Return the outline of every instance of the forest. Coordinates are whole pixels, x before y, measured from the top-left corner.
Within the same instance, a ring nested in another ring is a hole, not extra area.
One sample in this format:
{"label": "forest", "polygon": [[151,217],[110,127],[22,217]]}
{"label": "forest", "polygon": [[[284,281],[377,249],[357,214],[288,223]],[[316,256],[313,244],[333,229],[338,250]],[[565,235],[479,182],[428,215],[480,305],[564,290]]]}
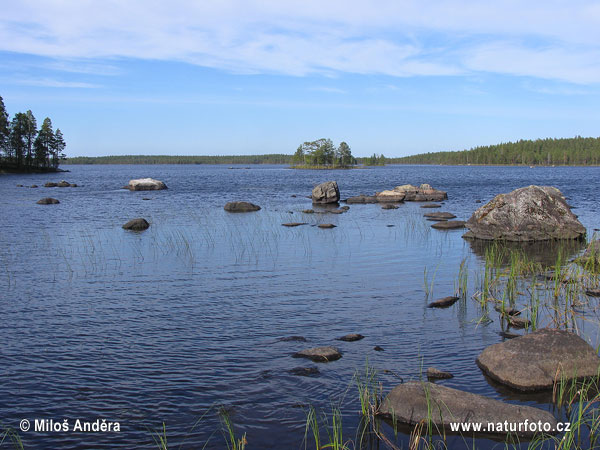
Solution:
{"label": "forest", "polygon": [[57,170],[60,162],[65,158],[64,150],[66,146],[62,133],[59,128],[54,133],[51,119],[46,117],[43,121],[40,129],[38,131],[36,119],[30,109],[26,113],[20,112],[16,113],[10,122],[2,97],[0,97],[0,171],[13,172],[48,172]]}
{"label": "forest", "polygon": [[65,159],[65,164],[290,164],[292,159],[292,155],[276,154],[267,154],[265,155],[249,155],[227,156],[200,156],[166,155],[123,155],[111,156],[89,157],[73,157]]}
{"label": "forest", "polygon": [[386,161],[392,164],[431,164],[454,165],[544,165],[548,166],[561,165],[600,165],[600,138],[586,138],[578,136],[572,138],[562,138],[558,139],[552,138],[532,140],[522,140],[494,145],[476,147],[469,150],[427,153],[398,158],[391,158]]}

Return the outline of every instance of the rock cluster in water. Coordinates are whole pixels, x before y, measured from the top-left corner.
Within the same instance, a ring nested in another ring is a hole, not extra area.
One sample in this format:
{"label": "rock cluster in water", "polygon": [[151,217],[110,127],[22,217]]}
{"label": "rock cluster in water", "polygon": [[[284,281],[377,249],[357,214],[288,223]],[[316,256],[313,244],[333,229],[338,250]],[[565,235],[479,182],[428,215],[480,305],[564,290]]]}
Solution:
{"label": "rock cluster in water", "polygon": [[500,194],[495,197],[490,202],[476,210],[465,225],[469,230],[463,237],[490,240],[525,241],[533,241],[559,239],[576,239],[583,238],[586,233],[586,229],[572,212],[563,195],[558,189],[548,186],[532,186],[517,189],[507,194]]}

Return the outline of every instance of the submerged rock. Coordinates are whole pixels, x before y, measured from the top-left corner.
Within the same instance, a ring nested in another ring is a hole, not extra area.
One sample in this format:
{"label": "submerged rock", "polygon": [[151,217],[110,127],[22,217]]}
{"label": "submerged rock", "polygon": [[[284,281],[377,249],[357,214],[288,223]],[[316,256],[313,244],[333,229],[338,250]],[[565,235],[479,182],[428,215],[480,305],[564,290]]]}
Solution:
{"label": "submerged rock", "polygon": [[31,188],[39,188],[37,187],[39,186],[34,184],[29,187]]}
{"label": "submerged rock", "polygon": [[420,208],[441,208],[442,205],[441,204],[433,203],[428,203],[430,204],[425,204],[420,206]]}
{"label": "submerged rock", "polygon": [[323,347],[317,347],[303,350],[294,354],[293,356],[299,358],[307,358],[312,360],[316,362],[327,362],[334,361],[341,358],[341,352],[337,348],[330,346],[325,346]]}
{"label": "submerged rock", "polygon": [[490,202],[476,210],[466,224],[469,231],[462,237],[489,240],[526,241],[532,241],[562,239],[579,239],[585,237],[586,229],[571,211],[563,195],[558,189],[548,186],[532,186],[517,189],[507,194],[500,194],[495,197]]}
{"label": "submerged rock", "polygon": [[348,334],[337,339],[339,340],[348,342],[352,342],[360,340],[364,338],[364,336],[360,334],[352,333],[353,334]]}
{"label": "submerged rock", "polygon": [[398,209],[399,207],[391,203],[387,203],[382,206],[381,209],[386,210]]}
{"label": "submerged rock", "polygon": [[64,180],[61,180],[58,184],[57,182],[57,187],[71,187],[71,184],[68,182]]}
{"label": "submerged rock", "polygon": [[143,218],[137,218],[129,221],[121,227],[123,228],[123,229],[135,231],[142,231],[147,229],[151,225]]}
{"label": "submerged rock", "polygon": [[37,204],[44,205],[54,204],[58,204],[60,203],[59,200],[58,200],[54,198],[43,198],[38,201],[37,200]]}
{"label": "submerged rock", "polygon": [[430,379],[449,379],[455,377],[452,373],[444,371],[442,371],[438,369],[433,367],[429,367],[427,370],[427,378]]}
{"label": "submerged rock", "polygon": [[340,198],[340,194],[338,186],[336,181],[329,181],[320,184],[314,187],[312,191],[312,199],[313,203],[318,204],[324,204],[335,203],[339,202]]}
{"label": "submerged rock", "polygon": [[294,375],[301,376],[313,376],[318,375],[320,374],[320,370],[316,367],[297,367],[289,370],[290,373]]}
{"label": "submerged rock", "polygon": [[278,339],[278,341],[285,342],[307,342],[307,340],[305,337],[301,336],[289,336],[287,337],[283,337]]}
{"label": "submerged rock", "polygon": [[361,194],[361,195],[353,197],[348,197],[350,198],[346,199],[346,203],[351,204],[366,204],[377,203],[378,201],[376,196],[369,196]]}
{"label": "submerged rock", "polygon": [[232,212],[250,212],[257,211],[261,209],[261,207],[252,203],[243,201],[235,201],[233,202],[228,202],[224,207],[225,211]]}
{"label": "submerged rock", "polygon": [[324,224],[319,224],[318,227],[324,229],[329,229],[334,228],[337,226],[335,225],[330,223],[326,223]]}
{"label": "submerged rock", "polygon": [[301,211],[304,213],[307,214],[313,214],[316,212],[312,209],[306,209]]}
{"label": "submerged rock", "polygon": [[[461,422],[475,424],[502,423],[506,421],[511,424],[537,423],[548,424],[553,430],[556,426],[556,420],[552,414],[546,411],[528,406],[516,405],[506,403],[479,395],[428,382],[411,381],[397,386],[386,396],[379,410],[379,414],[400,423],[414,425],[424,421],[431,420],[434,427],[439,431],[449,429],[450,423]],[[516,429],[511,433],[524,437],[535,435],[528,427],[524,427],[520,430]],[[486,430],[492,434],[504,435],[507,431]]]}
{"label": "submerged rock", "polygon": [[434,301],[428,304],[428,308],[444,308],[448,307],[452,305],[457,301],[459,300],[459,297],[453,296],[449,296]]}
{"label": "submerged rock", "polygon": [[46,182],[44,185],[44,187],[57,187],[58,185],[58,183],[54,182]]}
{"label": "submerged rock", "polygon": [[135,191],[155,190],[159,190],[168,189],[165,183],[161,181],[150,178],[144,178],[142,179],[133,179],[129,181],[127,188],[130,190]]}
{"label": "submerged rock", "polygon": [[434,223],[431,227],[437,229],[456,229],[463,228],[465,227],[465,223],[464,221],[456,220],[448,220],[446,221],[442,221]]}
{"label": "submerged rock", "polygon": [[600,267],[600,239],[595,239],[590,242],[587,246],[585,251],[583,255],[576,259],[577,263],[581,264],[586,268],[593,271],[597,271]]}
{"label": "submerged rock", "polygon": [[513,316],[508,316],[507,319],[509,326],[513,328],[519,329],[528,328],[531,326],[531,322],[527,319]]}
{"label": "submerged rock", "polygon": [[383,349],[382,347],[377,345],[377,346],[374,347],[373,350],[378,351],[384,351],[384,347]]}
{"label": "submerged rock", "polygon": [[521,391],[532,391],[548,389],[552,388],[555,377],[562,377],[567,381],[575,378],[579,379],[596,376],[600,367],[600,359],[593,348],[576,334],[563,330],[545,328],[526,335],[487,347],[477,358],[477,364],[489,377],[499,382]]}

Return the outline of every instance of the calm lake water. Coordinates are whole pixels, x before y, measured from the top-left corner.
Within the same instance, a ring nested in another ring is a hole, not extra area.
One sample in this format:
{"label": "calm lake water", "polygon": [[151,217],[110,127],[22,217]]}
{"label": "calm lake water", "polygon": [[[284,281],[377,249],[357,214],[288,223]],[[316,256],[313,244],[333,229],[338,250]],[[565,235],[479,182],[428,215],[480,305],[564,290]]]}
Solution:
{"label": "calm lake water", "polygon": [[[352,439],[359,420],[359,401],[353,375],[367,363],[378,370],[384,393],[403,380],[416,379],[431,365],[456,375],[442,384],[504,400],[551,409],[545,396],[522,397],[490,385],[474,362],[484,347],[501,341],[499,315],[490,314],[491,323],[481,321],[482,309],[470,296],[479,289],[483,255],[462,238],[463,230],[437,231],[424,218],[420,203],[407,202],[395,210],[382,210],[380,205],[354,205],[343,215],[301,213],[312,205],[307,197],[316,183],[336,179],[343,198],[402,185],[427,183],[449,193],[443,207],[465,221],[477,207],[501,193],[532,184],[557,186],[563,193],[590,234],[600,226],[600,167],[574,168],[393,166],[350,171],[302,171],[279,166],[182,166],[67,166],[70,174],[0,175],[0,426],[18,429],[21,419],[68,420],[71,428],[76,420],[120,422],[119,433],[20,432],[25,448],[156,448],[151,432],[165,425],[170,448],[225,448],[217,407],[227,409],[239,435],[247,433],[248,448],[302,448],[307,406],[330,414],[332,404],[342,407],[344,432]],[[427,302],[455,293],[459,268],[463,259],[469,271],[469,296],[447,310],[426,309]],[[343,353],[342,359],[324,365],[290,357],[295,351],[321,345],[336,345]],[[131,178],[151,177],[164,181],[170,189],[156,192],[131,192],[121,189]],[[225,202],[246,199],[263,207],[257,213],[231,214],[222,210]],[[595,346],[598,342],[595,312],[592,308],[578,331]],[[127,232],[120,227],[134,217],[145,217],[152,225],[143,233]],[[283,222],[335,223],[338,228],[282,227]],[[64,179],[80,185],[76,188],[43,188],[44,182]],[[289,373],[295,367],[318,367],[321,374],[305,377]],[[362,333],[366,338],[357,342],[335,341],[347,333]],[[35,201],[48,196],[60,199],[60,205],[40,206]],[[294,335],[306,337],[307,342],[282,342],[277,339]],[[449,448],[461,448],[470,442],[449,438]],[[489,448],[499,444],[480,438],[476,446]],[[407,436],[400,434],[396,439],[406,447]],[[17,186],[39,184],[38,190]],[[582,248],[572,247],[570,258]]]}

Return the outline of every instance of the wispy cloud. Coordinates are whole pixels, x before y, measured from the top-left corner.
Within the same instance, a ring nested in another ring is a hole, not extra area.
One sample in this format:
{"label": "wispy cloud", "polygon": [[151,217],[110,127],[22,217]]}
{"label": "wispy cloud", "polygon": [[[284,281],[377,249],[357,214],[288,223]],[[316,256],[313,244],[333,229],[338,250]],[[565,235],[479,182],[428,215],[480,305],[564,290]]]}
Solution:
{"label": "wispy cloud", "polygon": [[93,89],[100,88],[100,85],[83,82],[68,81],[64,81],[46,78],[35,79],[31,78],[26,78],[13,81],[17,84],[27,86],[45,87],[54,88],[66,88],[89,89]]}
{"label": "wispy cloud", "polygon": [[345,94],[348,92],[344,90],[339,88],[323,86],[313,86],[315,87],[311,87],[307,90],[311,91],[328,93],[339,94]]}
{"label": "wispy cloud", "polygon": [[600,83],[600,5],[593,0],[551,1],[492,0],[485,2],[474,0],[383,0],[374,4],[357,0],[303,1],[248,0],[195,1],[175,0],[167,3],[156,0],[104,1],[21,0],[5,6],[0,24],[0,50],[47,56],[60,59],[133,58],[178,61],[242,73],[273,73],[300,76],[315,74],[329,75],[337,73],[380,74],[399,77],[416,76],[449,76],[488,72],[560,80],[573,83]]}

